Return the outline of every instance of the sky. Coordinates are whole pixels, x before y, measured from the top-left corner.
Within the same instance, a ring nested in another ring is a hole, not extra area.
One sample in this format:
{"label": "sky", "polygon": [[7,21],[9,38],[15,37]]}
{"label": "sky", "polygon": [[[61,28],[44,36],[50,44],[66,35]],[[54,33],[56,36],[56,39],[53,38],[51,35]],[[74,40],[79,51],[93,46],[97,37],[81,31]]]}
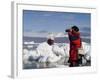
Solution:
{"label": "sky", "polygon": [[82,31],[82,30],[87,32],[90,31],[91,21],[91,15],[88,13],[83,13],[67,12],[59,12],[45,11],[41,11],[27,10],[23,10],[23,29],[24,33],[40,32],[64,32],[66,28],[67,29],[71,27],[71,26],[75,25],[79,27],[80,31]]}

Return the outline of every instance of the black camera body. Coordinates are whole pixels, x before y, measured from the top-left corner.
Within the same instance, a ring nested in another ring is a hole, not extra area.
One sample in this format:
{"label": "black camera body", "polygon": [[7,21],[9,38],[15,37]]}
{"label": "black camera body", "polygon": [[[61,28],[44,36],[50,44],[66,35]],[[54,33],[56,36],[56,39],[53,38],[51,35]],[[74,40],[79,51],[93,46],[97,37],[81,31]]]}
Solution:
{"label": "black camera body", "polygon": [[70,30],[71,29],[66,29],[65,32],[69,32]]}

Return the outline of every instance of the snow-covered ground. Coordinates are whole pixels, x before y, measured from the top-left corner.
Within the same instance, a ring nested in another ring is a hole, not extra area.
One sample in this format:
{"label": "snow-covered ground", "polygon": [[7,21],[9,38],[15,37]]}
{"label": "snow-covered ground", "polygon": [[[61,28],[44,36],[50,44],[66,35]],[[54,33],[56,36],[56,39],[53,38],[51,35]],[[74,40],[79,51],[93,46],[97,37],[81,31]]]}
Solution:
{"label": "snow-covered ground", "polygon": [[[68,67],[69,52],[69,44],[67,43],[55,43],[52,48],[52,51],[50,53],[52,52],[53,55],[50,55],[47,53],[45,51],[40,54],[39,54],[37,50],[36,45],[38,46],[39,44],[31,42],[30,41],[28,45],[28,42],[25,42],[25,48],[23,50],[23,68],[26,69],[34,69],[43,68],[47,68],[51,67],[49,68],[56,67]],[[83,47],[84,51],[84,58],[82,59],[83,65],[86,65],[87,63],[87,61],[91,61],[90,48],[90,44],[85,42],[82,42]],[[34,50],[34,46],[35,44],[35,48]],[[90,64],[91,63],[87,64],[90,65]]]}

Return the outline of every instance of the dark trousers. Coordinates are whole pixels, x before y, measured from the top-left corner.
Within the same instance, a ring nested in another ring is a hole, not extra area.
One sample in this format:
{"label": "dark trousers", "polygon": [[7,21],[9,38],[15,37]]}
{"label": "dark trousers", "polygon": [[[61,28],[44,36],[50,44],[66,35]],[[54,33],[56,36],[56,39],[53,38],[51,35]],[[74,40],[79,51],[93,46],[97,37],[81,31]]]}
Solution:
{"label": "dark trousers", "polygon": [[70,47],[70,53],[69,51],[70,55],[69,60],[70,65],[69,66],[71,67],[78,66],[78,48],[76,46],[72,45]]}
{"label": "dark trousers", "polygon": [[82,57],[84,57],[84,55],[80,54],[78,56],[78,64],[82,64]]}

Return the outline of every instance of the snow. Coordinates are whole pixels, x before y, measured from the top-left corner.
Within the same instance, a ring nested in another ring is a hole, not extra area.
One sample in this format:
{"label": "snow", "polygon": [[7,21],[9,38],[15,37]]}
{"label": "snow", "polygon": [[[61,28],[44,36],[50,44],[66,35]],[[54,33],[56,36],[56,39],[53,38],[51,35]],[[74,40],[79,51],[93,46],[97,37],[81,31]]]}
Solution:
{"label": "snow", "polygon": [[58,45],[54,45],[52,51],[53,49],[54,54],[64,56],[66,55],[63,47],[59,47]]}
{"label": "snow", "polygon": [[[63,64],[65,59],[67,63],[68,62],[69,54],[69,44],[67,43],[62,43],[58,44],[60,43],[56,43],[52,46],[50,46],[46,43],[48,42],[43,42],[45,43],[41,43],[37,48],[38,49],[33,50],[25,49],[23,49],[23,63],[26,64],[30,64],[29,58],[31,57],[32,59],[30,60],[38,60],[35,62],[43,63],[47,62],[52,63],[60,63],[61,64],[62,62]],[[84,58],[83,60],[83,64],[85,64],[87,59],[88,60],[92,59],[91,58],[90,51],[90,44],[85,42],[82,42],[83,48],[85,53],[84,53],[86,60]],[[62,44],[62,46],[58,46],[61,45]],[[58,64],[56,64],[58,65],[60,65]]]}

